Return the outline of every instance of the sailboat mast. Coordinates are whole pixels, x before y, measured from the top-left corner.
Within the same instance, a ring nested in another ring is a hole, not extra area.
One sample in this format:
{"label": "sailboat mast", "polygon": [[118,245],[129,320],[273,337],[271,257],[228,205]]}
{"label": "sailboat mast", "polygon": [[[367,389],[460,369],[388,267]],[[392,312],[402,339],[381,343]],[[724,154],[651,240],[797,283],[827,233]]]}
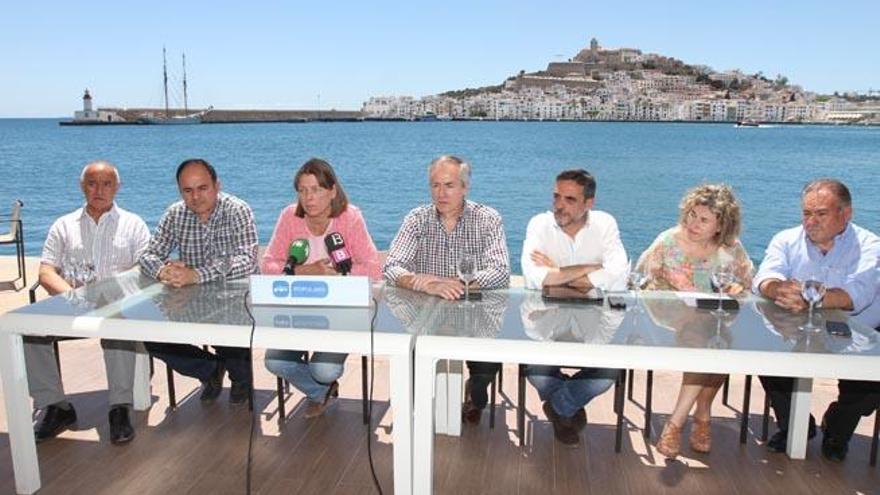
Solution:
{"label": "sailboat mast", "polygon": [[185,116],[189,114],[188,109],[187,88],[186,69],[185,54],[186,53],[182,54],[183,68],[183,85],[184,107],[184,114]]}
{"label": "sailboat mast", "polygon": [[166,119],[171,117],[170,116],[168,100],[168,78],[167,71],[166,54],[166,50],[163,45],[163,77],[164,93],[165,113]]}

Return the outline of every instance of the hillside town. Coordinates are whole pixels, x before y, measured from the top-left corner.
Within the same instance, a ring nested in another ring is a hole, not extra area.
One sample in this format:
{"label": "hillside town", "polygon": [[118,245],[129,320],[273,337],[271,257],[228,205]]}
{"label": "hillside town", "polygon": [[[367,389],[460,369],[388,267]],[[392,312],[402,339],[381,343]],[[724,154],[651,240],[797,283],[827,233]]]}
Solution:
{"label": "hillside town", "polygon": [[606,49],[593,37],[589,45],[568,61],[549,63],[545,70],[529,73],[523,71],[498,85],[450,92],[418,98],[407,96],[375,96],[362,105],[364,118],[410,120],[449,120],[453,119],[522,120],[672,121],[705,122],[880,124],[880,92],[869,91],[867,95],[818,95],[791,83],[782,74],[770,79],[761,73],[747,74],[739,70],[717,72],[706,66],[688,65],[676,59],[631,48]]}

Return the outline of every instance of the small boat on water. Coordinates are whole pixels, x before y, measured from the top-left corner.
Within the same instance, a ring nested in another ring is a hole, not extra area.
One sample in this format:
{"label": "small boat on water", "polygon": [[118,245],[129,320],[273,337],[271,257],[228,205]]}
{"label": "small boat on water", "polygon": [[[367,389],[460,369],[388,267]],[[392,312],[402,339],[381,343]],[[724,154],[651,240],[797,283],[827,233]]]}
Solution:
{"label": "small boat on water", "polygon": [[422,115],[416,117],[415,120],[421,122],[449,121],[451,121],[453,117],[446,115],[438,115],[434,112],[429,111]]}
{"label": "small boat on water", "polygon": [[155,117],[146,116],[139,119],[139,123],[150,125],[179,125],[198,124],[202,123],[202,117],[208,111],[204,111],[193,114],[177,116],[163,117]]}
{"label": "small boat on water", "polygon": [[167,115],[162,117],[152,116],[145,116],[139,119],[139,123],[150,125],[177,125],[200,124],[204,116],[214,108],[210,107],[207,109],[196,113],[181,115]]}
{"label": "small boat on water", "polygon": [[183,115],[172,115],[169,108],[168,93],[168,79],[166,55],[166,51],[163,46],[163,71],[164,101],[165,109],[164,116],[146,115],[139,119],[139,123],[150,125],[183,125],[200,124],[204,115],[213,109],[210,107],[206,110],[194,113],[189,113],[187,95],[187,88],[186,69],[185,54],[182,55],[183,76],[182,87],[183,85],[184,108]]}
{"label": "small boat on water", "polygon": [[753,121],[737,121],[735,127],[761,127],[760,123]]}

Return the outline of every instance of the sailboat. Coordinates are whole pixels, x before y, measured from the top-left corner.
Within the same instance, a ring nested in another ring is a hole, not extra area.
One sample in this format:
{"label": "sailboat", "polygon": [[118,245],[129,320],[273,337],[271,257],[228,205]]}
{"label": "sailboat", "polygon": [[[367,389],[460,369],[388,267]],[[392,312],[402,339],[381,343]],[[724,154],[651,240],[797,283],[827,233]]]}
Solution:
{"label": "sailboat", "polygon": [[168,78],[165,46],[163,49],[163,77],[164,95],[165,113],[163,117],[149,116],[141,117],[140,122],[144,124],[165,125],[177,125],[198,124],[202,123],[202,118],[211,108],[207,110],[191,114],[189,112],[187,94],[186,65],[185,53],[182,57],[183,67],[183,85],[184,107],[184,115],[176,115],[172,116],[169,108],[168,91]]}

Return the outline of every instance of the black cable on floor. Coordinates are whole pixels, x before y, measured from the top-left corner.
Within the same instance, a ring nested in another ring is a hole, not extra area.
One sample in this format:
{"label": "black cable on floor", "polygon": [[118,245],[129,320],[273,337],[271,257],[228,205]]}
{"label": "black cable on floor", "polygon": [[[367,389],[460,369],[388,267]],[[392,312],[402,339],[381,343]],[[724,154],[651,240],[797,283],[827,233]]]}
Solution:
{"label": "black cable on floor", "polygon": [[[378,300],[373,299],[375,309],[370,323],[370,380],[368,400],[367,448],[370,468],[373,482],[379,494],[384,495],[377,477],[372,456],[372,411],[374,384],[374,343],[375,323],[378,312]],[[256,407],[252,407],[247,456],[246,479],[246,494],[251,495],[252,475],[252,457],[253,443],[257,414]],[[251,373],[253,385],[253,342],[256,323],[246,299],[250,291],[246,291],[244,299],[245,309],[252,322],[249,340],[249,347],[251,358]],[[254,389],[252,385],[249,391],[251,404],[254,404]]]}
{"label": "black cable on floor", "polygon": [[252,473],[252,454],[255,426],[258,415],[258,412],[254,402],[254,385],[253,354],[253,343],[256,323],[248,303],[249,289],[244,296],[244,305],[252,324],[249,339],[249,358],[251,377],[251,385],[249,388],[249,405],[251,406],[250,417],[250,429],[247,454],[246,477],[246,494],[251,495]]}
{"label": "black cable on floor", "polygon": [[373,482],[379,494],[382,495],[383,491],[377,477],[374,465],[372,453],[372,409],[373,401],[374,379],[375,375],[374,370],[374,342],[375,324],[378,311],[378,301],[373,297],[374,311],[370,325],[370,379],[368,400],[367,442],[368,458]]}

